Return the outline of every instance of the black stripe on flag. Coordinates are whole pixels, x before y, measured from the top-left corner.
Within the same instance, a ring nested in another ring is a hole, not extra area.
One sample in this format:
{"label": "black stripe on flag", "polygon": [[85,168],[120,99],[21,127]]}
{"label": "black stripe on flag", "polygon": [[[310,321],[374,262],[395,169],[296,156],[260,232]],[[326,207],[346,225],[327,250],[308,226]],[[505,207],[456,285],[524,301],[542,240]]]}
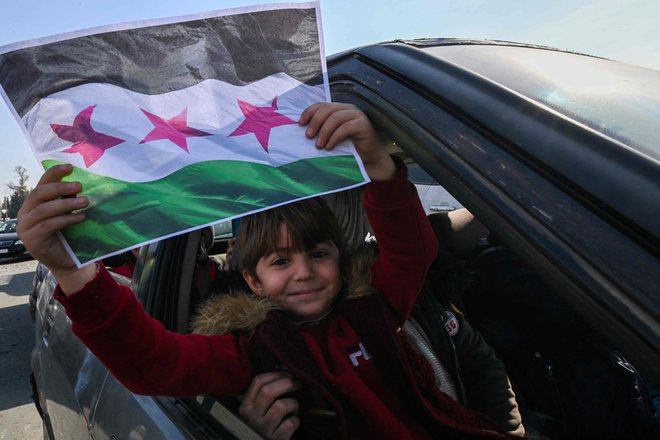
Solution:
{"label": "black stripe on flag", "polygon": [[316,9],[281,9],[224,16],[179,23],[102,33],[13,51],[0,55],[0,82],[21,118],[42,98],[65,89],[88,83],[109,83],[144,94],[158,94],[186,88],[207,79],[216,79],[235,85],[244,85],[279,72],[283,72],[304,83],[314,85],[323,83]]}

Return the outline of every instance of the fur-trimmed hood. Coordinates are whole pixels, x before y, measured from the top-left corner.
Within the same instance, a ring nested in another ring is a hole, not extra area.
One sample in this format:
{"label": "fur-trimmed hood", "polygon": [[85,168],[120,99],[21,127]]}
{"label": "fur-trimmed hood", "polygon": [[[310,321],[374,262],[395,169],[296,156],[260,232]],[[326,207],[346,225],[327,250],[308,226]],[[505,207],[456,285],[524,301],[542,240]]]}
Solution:
{"label": "fur-trimmed hood", "polygon": [[227,334],[233,332],[238,332],[251,334],[258,325],[265,320],[268,312],[280,308],[276,303],[267,298],[259,297],[252,293],[247,291],[239,293],[217,294],[202,303],[191,323],[192,332],[205,335]]}
{"label": "fur-trimmed hood", "polygon": [[[262,297],[244,289],[225,291],[220,290],[200,305],[195,316],[191,322],[191,329],[193,333],[208,335],[226,334],[236,332],[252,334],[258,325],[264,321],[270,311],[280,309],[280,305],[268,298]],[[349,286],[345,299],[351,299],[375,293],[375,291],[371,286],[371,267],[377,254],[376,245],[367,243],[354,251],[351,260],[349,273],[345,278],[345,285]],[[342,294],[337,295],[337,300],[341,301]]]}

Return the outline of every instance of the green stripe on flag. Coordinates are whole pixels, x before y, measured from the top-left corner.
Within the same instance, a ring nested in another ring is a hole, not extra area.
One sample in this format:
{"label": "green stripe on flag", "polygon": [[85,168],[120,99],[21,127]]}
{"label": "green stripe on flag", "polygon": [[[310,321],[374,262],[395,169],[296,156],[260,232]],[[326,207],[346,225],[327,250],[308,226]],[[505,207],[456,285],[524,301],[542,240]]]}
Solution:
{"label": "green stripe on flag", "polygon": [[[278,167],[248,162],[223,160],[197,163],[183,168],[157,181],[133,183],[96,175],[77,168],[65,180],[82,182],[83,188],[82,194],[91,200],[90,207],[84,211],[88,219],[81,224],[66,228],[63,233],[69,245],[80,261],[84,263],[111,253],[184,230],[290,201],[355,185],[365,181],[353,155],[322,157],[297,161]],[[47,169],[61,162],[46,160],[42,165]]]}

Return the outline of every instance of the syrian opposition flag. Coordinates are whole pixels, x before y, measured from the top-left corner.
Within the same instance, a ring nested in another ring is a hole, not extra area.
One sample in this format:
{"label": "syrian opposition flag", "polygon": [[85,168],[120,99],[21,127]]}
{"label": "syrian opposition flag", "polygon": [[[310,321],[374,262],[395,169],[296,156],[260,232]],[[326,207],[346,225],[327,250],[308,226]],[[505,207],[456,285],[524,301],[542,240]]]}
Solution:
{"label": "syrian opposition flag", "polygon": [[368,179],[352,146],[345,144],[330,152],[317,150],[297,122],[303,110],[312,103],[329,100],[318,3],[272,5],[223,11],[176,19],[103,28],[0,48],[0,82],[6,99],[31,142],[34,153],[45,169],[60,163],[72,163],[75,171],[69,179],[83,182],[83,194],[91,200],[86,222],[63,230],[65,241],[79,266],[140,245],[229,219],[319,194],[330,193],[362,184]]}

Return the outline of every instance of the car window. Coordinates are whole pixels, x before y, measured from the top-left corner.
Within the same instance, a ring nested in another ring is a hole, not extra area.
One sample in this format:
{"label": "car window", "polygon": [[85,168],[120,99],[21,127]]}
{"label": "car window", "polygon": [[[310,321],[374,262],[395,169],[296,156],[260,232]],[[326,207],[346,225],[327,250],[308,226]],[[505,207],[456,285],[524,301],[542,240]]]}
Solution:
{"label": "car window", "polygon": [[217,241],[225,239],[231,238],[232,232],[232,221],[224,221],[213,224],[214,232],[214,239]]}
{"label": "car window", "polygon": [[5,221],[0,224],[0,233],[12,233],[16,232],[16,226],[17,222],[13,221]]}
{"label": "car window", "polygon": [[[563,408],[568,407],[575,413],[579,413],[581,401],[586,405],[601,407],[603,401],[611,398],[621,402],[622,415],[633,403],[623,400],[623,392],[633,391],[634,380],[642,384],[645,379],[640,375],[616,347],[612,346],[580,316],[526,264],[525,260],[506,248],[497,237],[490,236],[488,241],[483,240],[489,235],[487,230],[481,229],[469,252],[456,252],[451,230],[439,227],[432,221],[436,233],[449,253],[441,253],[442,279],[438,282],[449,291],[459,292],[460,311],[469,317],[471,324],[480,332],[511,372],[510,376],[524,405],[533,405],[535,412],[555,423],[560,420]],[[238,438],[260,438],[236,415],[241,396],[219,397],[208,395],[200,395],[190,399],[182,399],[186,407],[207,420],[208,426],[219,432],[224,431]],[[438,185],[417,185],[422,196],[440,203],[455,199]],[[617,386],[610,389],[594,381],[580,369],[586,366]],[[567,394],[560,396],[560,400],[550,398],[551,386],[575,394],[574,398]],[[442,196],[427,195],[435,189],[441,191]],[[194,293],[190,310],[196,310]],[[571,390],[585,388],[585,395]],[[444,214],[432,213],[430,217],[441,218]],[[640,385],[643,392],[649,394],[646,385]],[[575,334],[580,334],[581,338],[570,338]],[[565,341],[557,346],[557,340]],[[536,425],[529,422],[530,429]]]}
{"label": "car window", "polygon": [[[472,237],[472,250],[465,252],[457,252],[452,231],[432,221],[439,240],[449,252],[441,253],[441,279],[437,282],[448,291],[459,292],[460,312],[468,316],[472,325],[478,329],[491,347],[510,370],[510,378],[517,390],[523,405],[533,405],[535,413],[548,418],[550,424],[558,423],[565,406],[579,414],[580,402],[590,406],[603,405],[600,401],[611,398],[621,401],[624,392],[632,391],[632,380],[644,380],[618,349],[607,342],[526,264],[525,260],[506,248],[497,237],[490,236],[489,240],[483,240],[490,234],[482,226],[479,237]],[[240,396],[222,397],[200,395],[190,399],[184,399],[186,406],[209,420],[209,424],[219,431],[224,430],[239,438],[259,438],[237,415]],[[594,381],[580,369],[586,366],[618,386],[611,390]],[[584,396],[577,390],[574,398],[566,394],[555,400],[549,393],[553,387],[562,390],[586,389]],[[418,185],[420,192],[438,189],[449,199],[456,200],[438,185]],[[623,412],[633,404],[624,400],[620,407]],[[440,219],[445,215],[431,212],[431,218]],[[536,428],[536,424],[529,420],[529,428]],[[558,340],[572,342],[557,345]],[[434,200],[445,200],[440,197],[430,196]],[[581,334],[581,338],[570,338],[575,334]],[[466,241],[464,235],[458,240]]]}
{"label": "car window", "polygon": [[[531,402],[542,416],[560,420],[562,408],[566,406],[579,415],[581,408],[575,404],[584,395],[558,402],[547,397],[546,382],[540,380],[550,374],[568,375],[556,382],[556,386],[569,390],[585,387],[590,394],[586,397],[588,404],[599,405],[588,396],[602,396],[596,391],[608,388],[589,381],[589,377],[576,370],[572,361],[576,359],[585,365],[592,365],[609,380],[619,381],[617,390],[628,390],[625,375],[626,368],[611,367],[610,365],[632,365],[600,334],[579,315],[529,267],[524,258],[516,255],[502,244],[503,237],[488,237],[492,240],[485,245],[483,239],[490,234],[481,230],[470,250],[458,253],[451,230],[447,228],[446,216],[436,213],[432,206],[462,207],[459,201],[430,178],[419,173],[415,164],[409,163],[411,178],[417,182],[417,188],[427,213],[441,221],[433,223],[439,241],[449,253],[442,253],[442,286],[461,295],[461,311],[482,334],[511,371],[511,379],[520,390],[521,401]],[[238,400],[234,397],[220,398],[209,395],[202,395],[189,399],[180,399],[185,406],[207,422],[217,432],[224,430],[239,438],[249,438],[249,430],[237,415]],[[210,292],[204,288],[204,277],[199,276],[215,264],[198,257],[188,299],[180,297],[169,306],[186,304],[185,310],[192,316]],[[216,230],[212,249],[225,244],[226,238]],[[219,273],[208,272],[212,281]],[[615,397],[620,400],[618,395],[606,393],[605,397]],[[206,258],[216,252],[197,255]],[[557,347],[557,341],[571,342]],[[581,334],[581,338],[570,338],[575,334]],[[196,249],[195,245],[185,249]]]}

